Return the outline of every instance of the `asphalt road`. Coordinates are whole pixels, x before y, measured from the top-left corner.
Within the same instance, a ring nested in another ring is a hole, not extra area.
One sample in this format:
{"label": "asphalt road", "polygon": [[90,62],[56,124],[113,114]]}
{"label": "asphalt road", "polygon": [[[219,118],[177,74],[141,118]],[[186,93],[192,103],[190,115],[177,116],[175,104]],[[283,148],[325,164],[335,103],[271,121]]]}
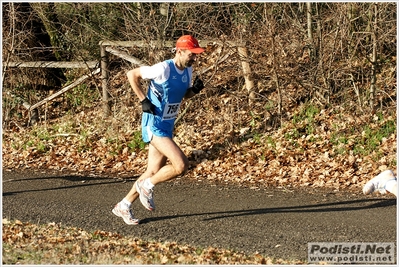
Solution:
{"label": "asphalt road", "polygon": [[267,188],[258,190],[230,185],[215,185],[186,178],[180,178],[159,185],[155,188],[154,197],[157,210],[153,212],[145,210],[138,201],[133,204],[135,215],[142,220],[140,225],[132,226],[124,224],[123,220],[113,215],[111,211],[114,205],[123,198],[133,184],[135,177],[121,179],[108,176],[79,175],[70,173],[38,172],[31,171],[15,172],[3,171],[3,191],[2,206],[3,218],[16,219],[26,222],[45,224],[51,222],[60,223],[65,226],[75,226],[89,231],[98,230],[117,232],[123,235],[158,241],[171,241],[203,247],[213,246],[251,253],[257,252],[267,256],[286,259],[307,259],[308,242],[396,242],[396,200],[392,195],[382,196],[375,195],[365,196],[360,192],[335,192],[330,189],[311,189],[307,188],[291,190],[280,188]]}

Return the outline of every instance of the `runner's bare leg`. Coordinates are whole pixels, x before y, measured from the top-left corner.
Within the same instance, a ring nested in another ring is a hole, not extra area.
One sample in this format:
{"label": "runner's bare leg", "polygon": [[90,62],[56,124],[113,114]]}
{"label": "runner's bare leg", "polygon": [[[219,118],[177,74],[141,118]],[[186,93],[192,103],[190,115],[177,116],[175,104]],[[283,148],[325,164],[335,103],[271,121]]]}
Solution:
{"label": "runner's bare leg", "polygon": [[[171,138],[167,137],[160,137],[154,136],[150,144],[149,143],[148,161],[147,168],[145,172],[140,176],[138,180],[145,179],[151,177],[150,181],[155,185],[162,182],[169,180],[187,171],[189,163],[187,158],[183,152]],[[137,193],[135,183],[125,198],[130,202],[134,202],[138,198],[139,194]],[[166,165],[167,158],[171,163],[170,165]]]}

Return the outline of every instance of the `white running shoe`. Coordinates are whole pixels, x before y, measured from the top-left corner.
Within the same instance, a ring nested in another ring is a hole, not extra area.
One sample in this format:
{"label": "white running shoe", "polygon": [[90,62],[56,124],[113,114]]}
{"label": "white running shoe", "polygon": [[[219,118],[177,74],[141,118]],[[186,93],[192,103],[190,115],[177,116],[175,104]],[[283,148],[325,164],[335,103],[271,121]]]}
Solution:
{"label": "white running shoe", "polygon": [[129,209],[123,209],[121,208],[119,203],[115,205],[115,206],[112,210],[113,213],[117,216],[122,218],[126,224],[131,225],[135,225],[139,224],[139,220],[135,218],[134,217],[133,212]]}
{"label": "white running shoe", "polygon": [[136,189],[139,194],[139,197],[142,204],[145,208],[151,211],[153,211],[155,210],[155,206],[153,198],[153,189],[148,189],[144,187],[144,179],[136,181]]}
{"label": "white running shoe", "polygon": [[391,180],[396,180],[396,178],[394,174],[391,170],[386,170],[381,173],[366,183],[363,188],[363,193],[367,195],[372,193],[376,191],[376,190],[380,192],[381,194],[385,194],[386,193],[386,189],[385,187],[387,182]]}

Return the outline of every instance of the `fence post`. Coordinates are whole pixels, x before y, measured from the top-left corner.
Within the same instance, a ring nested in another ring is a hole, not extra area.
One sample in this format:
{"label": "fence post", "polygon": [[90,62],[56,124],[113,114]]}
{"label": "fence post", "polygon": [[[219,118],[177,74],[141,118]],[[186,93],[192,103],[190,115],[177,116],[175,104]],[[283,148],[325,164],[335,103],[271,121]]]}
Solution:
{"label": "fence post", "polygon": [[109,75],[108,66],[108,54],[106,50],[106,46],[102,45],[102,42],[100,42],[100,46],[101,64],[101,72],[102,88],[102,92],[103,112],[103,116],[108,118],[111,114],[111,110],[109,101],[108,84]]}
{"label": "fence post", "polygon": [[255,87],[254,82],[252,79],[252,73],[249,61],[248,52],[248,50],[245,43],[241,44],[238,44],[237,49],[239,57],[239,59],[241,62],[244,77],[245,81],[245,86],[248,92],[249,100],[250,101],[251,101],[256,98],[255,93]]}

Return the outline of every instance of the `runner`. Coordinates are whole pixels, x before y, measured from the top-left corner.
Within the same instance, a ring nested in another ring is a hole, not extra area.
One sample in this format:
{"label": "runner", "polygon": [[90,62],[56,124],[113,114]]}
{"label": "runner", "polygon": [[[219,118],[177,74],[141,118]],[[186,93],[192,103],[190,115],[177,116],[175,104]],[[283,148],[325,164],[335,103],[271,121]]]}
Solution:
{"label": "runner", "polygon": [[364,187],[363,188],[363,193],[367,195],[372,193],[376,191],[378,191],[382,194],[386,194],[387,191],[393,194],[397,197],[397,179],[393,172],[390,170],[386,170],[381,173],[366,183]]}
{"label": "runner", "polygon": [[[193,69],[192,66],[196,61],[198,54],[202,53],[204,49],[200,47],[198,41],[193,37],[189,35],[184,35],[178,39],[174,49],[175,53],[175,57],[152,66],[145,66],[131,70],[127,74],[128,79],[133,90],[141,102],[143,111],[142,118],[142,137],[144,141],[149,144],[147,169],[139,178],[122,201],[114,206],[113,213],[122,218],[126,224],[133,225],[138,224],[139,220],[135,218],[130,206],[138,197],[145,208],[151,211],[155,210],[153,191],[155,185],[169,180],[183,174],[187,171],[189,164],[188,159],[182,151],[173,140],[173,135],[174,123],[178,113],[183,98],[189,98],[200,92],[204,87],[203,82],[196,76],[191,87]],[[141,85],[141,79],[151,79],[148,91],[146,96]],[[171,164],[166,164],[168,159]]]}

